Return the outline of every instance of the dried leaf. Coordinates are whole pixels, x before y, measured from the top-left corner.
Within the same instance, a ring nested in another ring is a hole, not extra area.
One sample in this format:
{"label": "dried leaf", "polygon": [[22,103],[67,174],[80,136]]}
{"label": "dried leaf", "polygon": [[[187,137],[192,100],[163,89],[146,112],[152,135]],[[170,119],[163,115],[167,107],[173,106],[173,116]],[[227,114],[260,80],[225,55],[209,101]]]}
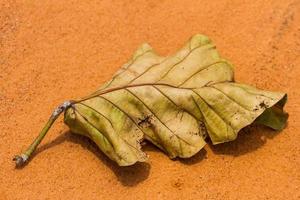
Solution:
{"label": "dried leaf", "polygon": [[187,158],[194,155],[204,147],[206,137],[210,138],[213,144],[221,143],[235,140],[239,131],[254,122],[268,126],[276,130],[280,130],[286,125],[287,115],[283,110],[287,95],[283,93],[260,90],[254,87],[234,82],[232,65],[220,57],[213,43],[208,37],[199,34],[194,36],[177,52],[173,55],[168,57],[162,57],[156,54],[148,44],[141,45],[134,54],[129,62],[122,66],[112,79],[94,93],[77,101],[71,102],[70,106],[66,106],[65,122],[70,128],[72,132],[91,138],[104,153],[111,159],[115,161],[121,166],[132,165],[138,161],[142,162],[146,160],[147,156],[141,149],[141,140],[147,140],[154,144],[172,158],[178,157]]}

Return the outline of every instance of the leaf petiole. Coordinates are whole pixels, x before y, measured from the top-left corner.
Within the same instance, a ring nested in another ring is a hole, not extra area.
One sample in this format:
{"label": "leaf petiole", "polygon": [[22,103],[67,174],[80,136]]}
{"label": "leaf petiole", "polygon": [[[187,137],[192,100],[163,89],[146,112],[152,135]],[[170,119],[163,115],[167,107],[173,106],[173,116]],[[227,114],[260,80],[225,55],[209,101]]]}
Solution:
{"label": "leaf petiole", "polygon": [[16,167],[20,167],[24,165],[29,159],[31,155],[32,154],[43,139],[55,121],[60,115],[62,113],[68,108],[72,106],[73,103],[74,105],[74,101],[65,101],[65,102],[56,108],[53,112],[48,121],[40,133],[29,147],[27,148],[25,152],[24,151],[21,155],[17,155],[13,158],[13,162],[14,160],[16,164]]}

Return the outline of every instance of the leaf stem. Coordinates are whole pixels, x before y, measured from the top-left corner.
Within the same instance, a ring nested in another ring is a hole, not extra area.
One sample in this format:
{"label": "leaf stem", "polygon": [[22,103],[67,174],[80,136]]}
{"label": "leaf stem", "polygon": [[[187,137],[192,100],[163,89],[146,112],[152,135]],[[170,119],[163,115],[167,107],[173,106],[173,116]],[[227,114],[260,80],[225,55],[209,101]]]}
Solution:
{"label": "leaf stem", "polygon": [[53,112],[48,121],[40,133],[28,148],[20,155],[16,155],[13,159],[14,162],[15,160],[16,166],[16,167],[20,167],[25,165],[29,159],[32,154],[43,139],[55,121],[60,115],[62,113],[68,108],[72,106],[74,103],[74,101],[65,101],[65,102],[56,108]]}

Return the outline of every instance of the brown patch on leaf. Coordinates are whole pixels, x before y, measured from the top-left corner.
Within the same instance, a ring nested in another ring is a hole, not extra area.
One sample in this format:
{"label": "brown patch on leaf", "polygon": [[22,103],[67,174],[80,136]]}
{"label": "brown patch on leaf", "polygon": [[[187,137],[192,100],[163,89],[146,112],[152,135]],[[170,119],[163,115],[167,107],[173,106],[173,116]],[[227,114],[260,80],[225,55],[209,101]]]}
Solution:
{"label": "brown patch on leaf", "polygon": [[151,122],[152,120],[152,115],[148,115],[143,118],[144,119],[138,118],[139,120],[138,125],[142,127],[149,127],[153,124]]}

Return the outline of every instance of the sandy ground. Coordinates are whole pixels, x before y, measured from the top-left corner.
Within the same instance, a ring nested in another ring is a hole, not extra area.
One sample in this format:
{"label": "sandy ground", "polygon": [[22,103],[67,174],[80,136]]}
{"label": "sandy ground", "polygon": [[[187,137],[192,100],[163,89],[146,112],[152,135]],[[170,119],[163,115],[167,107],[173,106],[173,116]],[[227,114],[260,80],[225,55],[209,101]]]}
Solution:
{"label": "sandy ground", "polygon": [[[112,1],[108,0],[96,1],[13,1],[1,0],[0,5],[0,176],[0,199],[160,199],[300,199],[300,124],[298,120],[300,116],[299,96],[300,92],[300,0],[255,1],[239,0],[206,0],[198,1],[164,0],[158,1],[144,0]],[[204,33],[213,39],[222,55],[232,61],[236,69],[236,81],[248,83],[265,89],[288,92],[289,98],[286,108],[290,115],[287,128],[278,134],[266,128],[254,127],[244,130],[234,142],[215,146],[209,145],[192,159],[171,161],[168,157],[152,146],[145,147],[145,151],[150,155],[150,162],[124,168],[118,167],[110,161],[87,139],[71,134],[60,118],[38,149],[37,153],[25,168],[17,170],[11,160],[13,156],[26,148],[36,136],[55,107],[63,101],[88,94],[97,88],[115,72],[128,59],[140,43],[147,41],[163,56],[176,51],[194,33]]]}

